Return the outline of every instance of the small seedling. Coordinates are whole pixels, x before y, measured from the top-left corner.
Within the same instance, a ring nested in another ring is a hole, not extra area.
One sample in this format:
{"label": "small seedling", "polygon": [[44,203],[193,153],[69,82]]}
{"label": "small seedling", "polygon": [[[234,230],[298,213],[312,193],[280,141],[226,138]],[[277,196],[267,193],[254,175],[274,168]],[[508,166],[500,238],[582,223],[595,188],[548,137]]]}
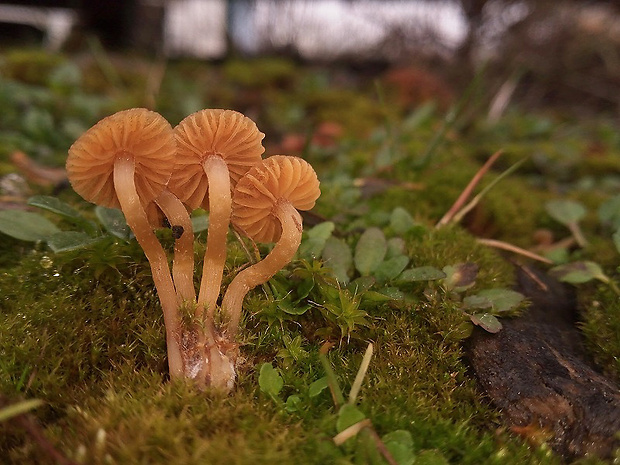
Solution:
{"label": "small seedling", "polygon": [[561,265],[551,269],[550,273],[563,282],[574,284],[582,284],[593,280],[597,280],[609,286],[616,295],[620,296],[620,287],[607,275],[604,272],[599,264],[592,261],[579,261]]}
{"label": "small seedling", "polygon": [[[395,465],[412,463],[414,457],[413,442],[409,431],[399,430],[387,434],[381,438],[376,432],[371,421],[359,408],[356,404],[372,358],[374,348],[373,344],[369,343],[347,397],[343,394],[337,375],[327,357],[331,344],[327,343],[319,350],[319,359],[326,375],[310,384],[308,388],[308,397],[313,398],[322,393],[325,389],[329,389],[334,405],[338,412],[335,427],[337,433],[333,438],[333,442],[338,446],[355,445],[355,454],[361,457],[378,453],[387,463]],[[284,403],[279,396],[284,385],[284,380],[271,363],[265,363],[260,367],[259,378],[259,384],[260,390],[288,413],[293,413],[299,410],[302,404],[302,398],[295,394],[288,396]],[[368,436],[356,443],[350,441],[366,432]],[[375,448],[371,451],[367,450],[368,438]]]}
{"label": "small seedling", "polygon": [[473,263],[468,262],[444,267],[443,271],[446,276],[443,282],[443,286],[450,294],[456,294],[456,298],[462,298],[461,308],[473,324],[478,326],[491,333],[497,333],[502,329],[502,325],[496,316],[509,311],[518,307],[525,298],[521,293],[510,289],[500,288],[486,289],[464,296],[459,296],[474,287],[479,267]]}

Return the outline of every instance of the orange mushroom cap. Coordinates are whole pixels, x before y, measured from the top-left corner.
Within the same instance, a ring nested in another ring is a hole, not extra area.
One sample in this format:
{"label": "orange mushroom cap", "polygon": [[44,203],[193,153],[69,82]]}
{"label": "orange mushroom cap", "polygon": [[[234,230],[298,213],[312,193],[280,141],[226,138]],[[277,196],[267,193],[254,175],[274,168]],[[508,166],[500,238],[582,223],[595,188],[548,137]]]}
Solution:
{"label": "orange mushroom cap", "polygon": [[155,112],[142,108],[136,108],[118,112],[101,120],[76,140],[69,150],[66,166],[68,177],[75,191],[87,201],[110,208],[120,208],[120,204],[114,188],[113,174],[115,161],[118,156],[129,154],[135,158],[135,178],[136,189],[143,205],[147,205],[151,201],[164,189],[171,175],[176,153],[176,144],[171,126],[162,116]]}
{"label": "orange mushroom cap", "polygon": [[233,194],[233,204],[232,223],[250,238],[258,242],[275,242],[281,237],[281,223],[273,212],[278,203],[284,201],[289,202],[298,210],[309,210],[315,205],[316,199],[320,196],[319,181],[315,172],[311,165],[303,159],[297,157],[281,155],[276,155],[265,159],[248,171],[244,177],[239,180]]}
{"label": "orange mushroom cap", "polygon": [[178,146],[176,165],[168,186],[171,191],[193,209],[208,203],[208,180],[203,167],[203,162],[210,156],[220,156],[227,164],[232,186],[254,165],[261,160],[264,149],[261,142],[264,136],[251,119],[236,111],[217,109],[205,109],[192,114],[180,122],[174,130]]}

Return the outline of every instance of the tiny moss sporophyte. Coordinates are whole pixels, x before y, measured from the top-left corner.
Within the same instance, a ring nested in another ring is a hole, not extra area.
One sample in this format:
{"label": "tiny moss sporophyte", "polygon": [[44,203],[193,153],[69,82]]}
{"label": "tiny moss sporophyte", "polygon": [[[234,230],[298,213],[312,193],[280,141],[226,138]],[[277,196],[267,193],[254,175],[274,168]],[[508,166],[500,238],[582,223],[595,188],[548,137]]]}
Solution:
{"label": "tiny moss sporophyte", "polygon": [[[69,179],[75,191],[86,200],[102,206],[120,208],[150,264],[153,279],[164,314],[169,370],[171,379],[190,378],[202,389],[208,386],[227,391],[234,387],[237,371],[238,349],[236,338],[245,296],[252,288],[266,282],[292,259],[301,242],[302,220],[298,210],[311,210],[320,194],[318,179],[312,165],[297,157],[277,155],[263,159],[262,134],[252,120],[233,110],[206,109],[190,115],[174,128],[158,113],[143,108],[134,108],[116,113],[101,120],[76,140],[69,150],[66,167]],[[238,273],[225,291],[219,316],[217,306],[227,252],[227,234],[231,223],[242,234],[255,241],[276,243],[272,251],[262,260]],[[207,241],[199,292],[194,289],[194,237],[190,213],[200,206],[210,211]],[[173,228],[175,244],[171,269],[167,255],[154,230],[161,226],[163,216]],[[192,308],[192,319],[182,319],[182,308]]]}

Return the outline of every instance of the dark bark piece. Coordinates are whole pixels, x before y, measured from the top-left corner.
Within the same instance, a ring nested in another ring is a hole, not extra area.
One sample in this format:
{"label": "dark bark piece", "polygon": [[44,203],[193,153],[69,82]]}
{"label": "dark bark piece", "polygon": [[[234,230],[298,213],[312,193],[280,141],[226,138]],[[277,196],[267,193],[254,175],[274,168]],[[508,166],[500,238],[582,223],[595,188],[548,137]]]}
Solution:
{"label": "dark bark piece", "polygon": [[607,458],[620,444],[617,434],[620,429],[620,391],[614,383],[597,372],[588,361],[581,343],[581,334],[575,329],[576,303],[572,289],[531,268],[522,267],[518,271],[519,290],[531,300],[531,306],[524,315],[518,318],[501,320],[505,328],[494,336],[479,329],[474,332],[468,349],[472,367],[481,384],[494,404],[503,411],[507,422],[513,431],[533,439],[544,437],[557,453],[568,459],[591,454]]}

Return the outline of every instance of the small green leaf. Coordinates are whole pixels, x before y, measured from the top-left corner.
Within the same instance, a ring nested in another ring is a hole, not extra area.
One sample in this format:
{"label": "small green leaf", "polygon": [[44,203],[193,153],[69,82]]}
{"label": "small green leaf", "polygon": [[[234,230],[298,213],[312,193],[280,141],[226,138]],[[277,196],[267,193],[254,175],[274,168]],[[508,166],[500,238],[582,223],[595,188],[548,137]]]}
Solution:
{"label": "small green leaf", "polygon": [[349,282],[348,272],[352,265],[353,261],[351,250],[344,240],[332,236],[327,240],[322,253],[322,257],[327,267],[331,268],[337,280],[341,283],[345,284]]}
{"label": "small green leaf", "polygon": [[[386,287],[382,289],[380,294],[385,296],[391,300],[403,301],[407,298],[406,294],[396,287]],[[366,295],[363,296],[366,297]]]}
{"label": "small green leaf", "polygon": [[44,217],[38,214],[30,212],[18,210],[4,210],[0,212],[0,232],[20,240],[33,242],[46,240],[52,235],[61,231],[56,225]]}
{"label": "small green leaf", "polygon": [[557,221],[567,226],[574,224],[581,220],[586,215],[586,209],[582,204],[571,200],[564,200],[560,199],[550,201],[545,204],[545,208],[548,214]]}
{"label": "small green leaf", "polygon": [[570,261],[570,255],[569,250],[565,247],[558,247],[547,251],[544,256],[556,264],[564,264]]}
{"label": "small green leaf", "polygon": [[470,315],[471,322],[480,327],[491,333],[495,333],[499,332],[502,328],[502,324],[494,315],[487,313],[477,313],[479,314]]}
{"label": "small green leaf", "polygon": [[261,391],[275,399],[282,388],[284,384],[283,379],[275,368],[269,363],[262,363],[259,374],[259,386]]}
{"label": "small green leaf", "polygon": [[598,215],[600,222],[609,227],[616,230],[620,229],[620,195],[616,195],[608,200],[601,204],[598,210]]}
{"label": "small green leaf", "polygon": [[422,266],[408,269],[404,271],[398,276],[397,280],[400,282],[405,282],[426,281],[442,279],[446,277],[446,274],[442,271],[434,267],[430,266]]}
{"label": "small green leaf", "polygon": [[370,275],[382,262],[387,252],[387,242],[384,234],[379,228],[371,227],[366,230],[359,239],[355,249],[354,261],[356,269],[364,276]]}
{"label": "small green leaf", "polygon": [[415,462],[414,445],[412,436],[410,432],[405,430],[397,430],[387,434],[382,437],[382,440],[388,450],[396,462],[400,465],[411,465]]}
{"label": "small green leaf", "polygon": [[505,312],[519,305],[526,297],[522,294],[513,290],[501,288],[497,288],[493,289],[486,289],[478,292],[478,296],[488,299],[491,303],[493,309],[497,312]]}
{"label": "small green leaf", "polygon": [[326,353],[319,351],[319,359],[324,370],[325,370],[327,383],[330,390],[336,406],[337,407],[344,404],[344,397],[335,372],[330,363]]}
{"label": "small green leaf", "polygon": [[355,295],[359,295],[364,293],[370,289],[376,282],[375,278],[370,276],[363,276],[357,278],[348,284],[346,288],[351,294]]}
{"label": "small green leaf", "polygon": [[335,226],[333,222],[327,221],[315,226],[307,231],[305,240],[301,244],[299,250],[299,256],[309,258],[313,258],[320,257],[328,239],[332,236]]}
{"label": "small green leaf", "polygon": [[300,302],[303,299],[307,298],[315,286],[315,279],[311,276],[302,280],[296,287],[296,302]]}
{"label": "small green leaf", "polygon": [[468,309],[470,308],[481,309],[492,308],[492,303],[488,298],[478,295],[472,295],[464,298],[463,300],[464,308]]}
{"label": "small green leaf", "polygon": [[66,203],[55,197],[42,195],[38,195],[29,198],[27,203],[29,205],[44,209],[64,217],[71,220],[78,220],[83,219],[79,212]]}
{"label": "small green leaf", "polygon": [[377,304],[394,300],[395,298],[385,292],[387,289],[383,287],[382,292],[372,291],[368,291],[362,294],[362,300],[365,302],[371,302]]}
{"label": "small green leaf", "polygon": [[283,311],[288,314],[297,316],[302,315],[308,311],[311,307],[311,305],[307,304],[292,303],[289,299],[284,299],[278,302],[278,307]]}
{"label": "small green leaf", "polygon": [[390,281],[396,278],[405,268],[409,262],[409,258],[404,255],[399,255],[383,261],[377,268],[374,273],[375,278],[380,282],[385,282]]}
{"label": "small green leaf", "polygon": [[392,237],[387,240],[387,245],[386,260],[397,256],[406,255],[406,243],[403,238],[397,237]]}
{"label": "small green leaf", "polygon": [[114,236],[126,241],[130,239],[131,235],[131,231],[125,220],[123,213],[119,210],[100,206],[95,207],[95,214],[105,229]]}
{"label": "small green leaf", "polygon": [[395,233],[399,235],[402,235],[406,233],[416,225],[415,220],[407,210],[401,207],[396,207],[392,212],[390,219],[390,226]]}
{"label": "small green leaf", "polygon": [[77,231],[61,231],[54,234],[47,239],[47,244],[55,253],[80,249],[88,246],[103,239],[105,237],[101,236],[95,238],[83,232]]}
{"label": "small green leaf", "polygon": [[301,405],[302,403],[301,398],[297,395],[290,395],[287,399],[285,403],[285,410],[289,413],[297,412],[301,409]]}
{"label": "small green leaf", "polygon": [[63,217],[82,229],[85,232],[92,236],[97,233],[97,228],[95,224],[85,218],[76,210],[68,204],[53,196],[38,195],[28,198],[28,205],[44,209]]}
{"label": "small green leaf", "polygon": [[601,268],[597,263],[590,261],[580,261],[578,262],[573,262],[555,267],[550,270],[550,274],[551,274],[561,281],[573,284],[578,284],[587,282],[596,279],[607,282],[609,278],[604,273]]}
{"label": "small green leaf", "polygon": [[454,265],[449,265],[444,267],[443,270],[446,275],[446,279],[444,280],[444,284],[447,290],[458,292],[462,292],[472,287],[475,283],[479,269],[477,264],[470,262],[462,263]]}
{"label": "small green leaf", "polygon": [[308,352],[304,350],[302,346],[303,342],[302,337],[298,334],[294,339],[287,335],[284,335],[283,339],[286,349],[285,349],[292,358],[297,361],[302,359],[308,356]]}
{"label": "small green leaf", "polygon": [[351,426],[365,419],[365,415],[353,404],[345,404],[340,408],[336,425],[337,432],[339,433]]}
{"label": "small green leaf", "polygon": [[315,397],[328,388],[328,381],[327,377],[322,377],[310,384],[308,390],[308,394],[310,398]]}
{"label": "small green leaf", "polygon": [[43,400],[37,399],[31,399],[22,401],[3,407],[0,411],[0,422],[3,422],[9,419],[19,415],[23,414],[40,406],[44,404]]}

